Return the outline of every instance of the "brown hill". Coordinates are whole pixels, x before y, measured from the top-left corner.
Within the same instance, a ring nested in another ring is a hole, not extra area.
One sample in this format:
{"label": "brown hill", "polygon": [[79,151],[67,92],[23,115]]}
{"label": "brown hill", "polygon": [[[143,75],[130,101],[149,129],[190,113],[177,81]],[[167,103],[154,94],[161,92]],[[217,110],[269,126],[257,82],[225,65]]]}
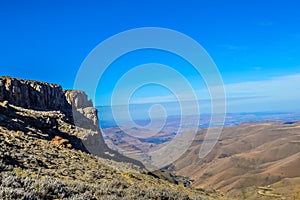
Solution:
{"label": "brown hill", "polygon": [[[198,154],[200,148],[204,137],[205,130],[200,131],[188,151],[170,167],[179,175],[188,176],[194,181],[192,186],[217,189],[227,193],[230,197],[234,197],[248,199],[276,199],[280,198],[285,199],[296,199],[300,197],[300,186],[299,182],[300,174],[300,122],[291,124],[260,124],[242,125],[235,127],[225,128],[217,144],[205,159],[199,159]],[[260,187],[268,187],[266,188],[258,188]]]}

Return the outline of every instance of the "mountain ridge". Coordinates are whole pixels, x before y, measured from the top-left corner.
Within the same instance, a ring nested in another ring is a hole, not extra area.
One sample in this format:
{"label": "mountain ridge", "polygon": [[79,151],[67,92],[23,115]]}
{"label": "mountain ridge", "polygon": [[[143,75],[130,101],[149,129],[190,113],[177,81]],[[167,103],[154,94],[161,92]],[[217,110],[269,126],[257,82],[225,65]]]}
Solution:
{"label": "mountain ridge", "polygon": [[125,199],[220,199],[222,195],[214,191],[197,190],[168,182],[145,170],[140,162],[124,156],[108,148],[104,142],[99,128],[97,110],[92,106],[92,102],[88,100],[86,94],[81,91],[63,91],[59,85],[35,81],[29,81],[7,77],[0,77],[0,141],[1,145],[0,154],[0,199]]}

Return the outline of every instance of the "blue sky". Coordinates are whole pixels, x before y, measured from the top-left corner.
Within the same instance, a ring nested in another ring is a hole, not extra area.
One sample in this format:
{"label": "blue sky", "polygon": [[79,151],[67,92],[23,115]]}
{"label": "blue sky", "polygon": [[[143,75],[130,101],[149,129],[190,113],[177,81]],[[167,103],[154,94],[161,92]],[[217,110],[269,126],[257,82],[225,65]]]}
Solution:
{"label": "blue sky", "polygon": [[[300,69],[300,4],[297,0],[275,1],[260,1],[256,0],[248,1],[210,1],[206,0],[168,1],[155,0],[143,1],[38,1],[10,1],[0,1],[0,74],[29,79],[34,79],[61,84],[65,88],[72,88],[78,69],[88,53],[101,42],[118,33],[129,29],[141,27],[162,27],[176,30],[190,36],[202,45],[210,55],[218,67],[224,81],[228,99],[228,112],[257,111],[300,111],[299,103]],[[154,51],[135,52],[117,60],[106,73],[97,92],[96,105],[108,104],[113,86],[121,75],[135,65],[150,62],[162,62],[172,66],[190,80],[192,85],[199,95],[198,99],[205,99],[209,98],[203,89],[203,82],[184,61],[166,53]],[[144,103],[175,100],[167,89],[153,85],[143,88],[135,93],[132,102],[139,103]],[[172,77],[162,76],[173,81]]]}

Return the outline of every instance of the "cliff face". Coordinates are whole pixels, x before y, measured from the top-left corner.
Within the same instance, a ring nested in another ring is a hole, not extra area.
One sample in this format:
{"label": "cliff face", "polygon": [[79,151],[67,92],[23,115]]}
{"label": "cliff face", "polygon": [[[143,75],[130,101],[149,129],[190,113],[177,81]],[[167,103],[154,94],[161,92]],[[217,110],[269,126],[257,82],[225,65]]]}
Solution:
{"label": "cliff face", "polygon": [[[73,90],[63,90],[60,85],[28,80],[24,80],[8,77],[0,77],[0,103],[7,106],[2,106],[2,113],[5,112],[4,118],[16,118],[17,121],[24,121],[25,126],[33,126],[33,129],[39,129],[41,132],[48,131],[50,139],[58,135],[60,136],[66,133],[76,135],[76,137],[80,138],[84,146],[84,149],[90,153],[101,157],[113,159],[119,161],[131,162],[140,165],[141,163],[121,155],[117,152],[110,150],[105,143],[101,133],[97,114],[97,109],[94,108],[92,102],[83,91]],[[9,124],[6,126],[17,126],[12,128],[17,129],[23,125],[17,122],[17,125]],[[17,115],[13,113],[23,113],[22,116]],[[4,120],[2,124],[6,124],[9,122]],[[78,144],[72,144],[72,146],[76,145]]]}
{"label": "cliff face", "polygon": [[44,111],[61,111],[74,122],[77,126],[91,129],[99,131],[99,126],[97,114],[97,110],[93,106],[92,100],[88,100],[87,95],[83,91],[73,90],[66,90],[64,91],[60,85],[41,82],[36,81],[24,80],[8,77],[0,77],[0,102],[6,101],[10,104],[24,108],[28,109]]}
{"label": "cliff face", "polygon": [[41,82],[27,80],[23,80],[9,77],[0,77],[0,102],[6,101],[10,104],[24,108],[28,109],[46,111],[61,111],[65,113],[70,118],[75,120],[76,125],[81,126],[95,130],[98,130],[99,126],[97,114],[97,110],[93,106],[92,100],[88,100],[87,95],[83,91],[73,90],[68,90],[64,91],[60,85]]}
{"label": "cliff face", "polygon": [[74,122],[77,126],[88,128],[99,131],[99,123],[97,114],[97,109],[93,107],[93,104],[91,100],[88,100],[88,96],[83,91],[75,90],[65,90],[64,93],[66,100],[71,107],[73,116]]}
{"label": "cliff face", "polygon": [[60,110],[69,109],[68,104],[65,97],[62,87],[56,84],[52,84],[34,81],[23,80],[9,77],[0,77],[0,102],[4,101],[8,101],[8,103],[25,108],[29,109],[40,110]]}

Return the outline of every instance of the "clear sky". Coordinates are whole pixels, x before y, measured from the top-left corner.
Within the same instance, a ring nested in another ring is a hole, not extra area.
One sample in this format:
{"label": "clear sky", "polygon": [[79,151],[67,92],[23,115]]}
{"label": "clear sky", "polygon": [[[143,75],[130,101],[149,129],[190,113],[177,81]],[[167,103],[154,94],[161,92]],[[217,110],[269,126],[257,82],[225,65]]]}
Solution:
{"label": "clear sky", "polygon": [[[300,111],[300,11],[300,2],[296,0],[275,1],[261,0],[242,1],[238,0],[219,1],[209,0],[175,0],[171,1],[161,0],[135,1],[131,0],[89,1],[29,1],[1,0],[0,5],[0,74],[29,79],[34,79],[61,84],[65,88],[72,88],[78,69],[88,53],[102,41],[115,34],[129,29],[141,27],[162,27],[176,30],[190,36],[202,45],[210,55],[218,67],[224,81],[228,99],[228,112],[257,111]],[[169,54],[155,51],[136,53],[117,60],[114,67],[108,70],[102,81],[105,87],[100,87],[96,101],[97,105],[108,104],[110,95],[114,85],[123,72],[119,66],[124,66],[125,71],[137,64],[152,62],[162,62],[170,65],[183,73],[192,83],[199,95],[198,99],[207,99],[201,83],[192,70],[187,70],[183,61]],[[173,101],[170,92],[157,86],[148,86],[136,92],[131,102],[144,103],[166,101]],[[171,81],[176,81],[166,75]]]}

